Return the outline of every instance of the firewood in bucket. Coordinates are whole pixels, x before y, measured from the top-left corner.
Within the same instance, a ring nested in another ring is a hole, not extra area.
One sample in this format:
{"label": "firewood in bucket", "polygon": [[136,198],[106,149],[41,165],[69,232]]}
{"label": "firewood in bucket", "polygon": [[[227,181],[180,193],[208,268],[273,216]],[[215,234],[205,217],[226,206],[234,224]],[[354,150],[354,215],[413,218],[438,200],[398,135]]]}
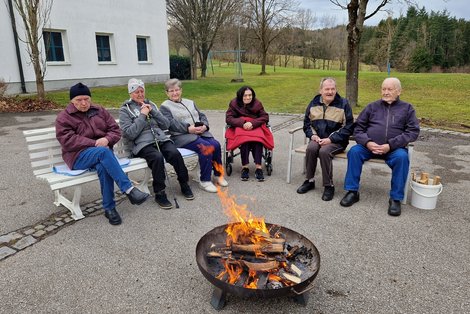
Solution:
{"label": "firewood in bucket", "polygon": [[441,180],[441,177],[436,175],[434,178],[433,183],[433,185],[437,185],[440,184]]}
{"label": "firewood in bucket", "polygon": [[422,172],[420,178],[417,182],[424,185],[428,185],[429,178],[429,174],[425,172]]}

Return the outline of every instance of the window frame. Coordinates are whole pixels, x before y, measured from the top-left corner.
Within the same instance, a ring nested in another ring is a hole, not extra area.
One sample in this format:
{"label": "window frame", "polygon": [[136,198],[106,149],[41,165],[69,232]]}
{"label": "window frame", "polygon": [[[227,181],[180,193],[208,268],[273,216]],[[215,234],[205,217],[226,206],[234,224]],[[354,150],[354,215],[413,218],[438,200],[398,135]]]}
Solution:
{"label": "window frame", "polygon": [[[152,62],[151,57],[151,53],[150,36],[138,35],[136,37],[137,62],[140,64],[151,64]],[[139,60],[139,43],[138,45],[139,39],[142,40],[142,39],[145,40],[147,60]]]}
{"label": "window frame", "polygon": [[[104,33],[98,32],[96,33],[95,34],[95,39],[97,59],[98,64],[116,64],[115,56],[114,39],[114,34],[110,33]],[[98,37],[104,37],[108,38],[108,41],[109,47],[99,47],[98,44]],[[108,49],[109,53],[109,60],[100,60],[100,55],[99,50],[102,49]]]}
{"label": "window frame", "polygon": [[[55,29],[51,29],[45,28],[42,32],[43,40],[42,40],[44,47],[44,55],[47,65],[65,65],[70,63],[70,59],[68,45],[67,35],[66,30]],[[54,48],[53,54],[56,55],[56,50],[58,48],[62,50],[62,55],[64,60],[48,60],[48,51],[49,47],[46,43],[46,38],[45,33],[54,34],[60,34],[60,38],[62,46],[55,46],[55,43],[53,44]]]}

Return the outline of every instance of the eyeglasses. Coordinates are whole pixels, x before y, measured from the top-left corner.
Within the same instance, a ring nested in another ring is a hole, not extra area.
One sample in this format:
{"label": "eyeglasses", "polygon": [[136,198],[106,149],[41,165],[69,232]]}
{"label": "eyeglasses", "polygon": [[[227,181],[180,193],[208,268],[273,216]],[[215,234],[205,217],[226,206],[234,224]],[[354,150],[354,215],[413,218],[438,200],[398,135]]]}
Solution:
{"label": "eyeglasses", "polygon": [[167,90],[168,93],[172,93],[181,91],[181,89],[179,88],[175,89],[173,89]]}

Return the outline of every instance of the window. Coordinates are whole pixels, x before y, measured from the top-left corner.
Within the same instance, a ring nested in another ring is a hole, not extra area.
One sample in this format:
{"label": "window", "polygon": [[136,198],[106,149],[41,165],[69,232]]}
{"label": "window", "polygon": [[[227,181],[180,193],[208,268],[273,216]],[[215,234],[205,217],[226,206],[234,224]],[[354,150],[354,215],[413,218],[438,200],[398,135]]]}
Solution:
{"label": "window", "polygon": [[98,35],[97,33],[96,37],[97,51],[98,58],[98,62],[108,62],[112,61],[111,50],[110,40],[110,36],[108,35]]}
{"label": "window", "polygon": [[46,49],[46,61],[51,62],[64,62],[65,58],[63,40],[63,36],[62,32],[58,31],[48,31],[46,29],[43,33],[44,44]]}
{"label": "window", "polygon": [[139,62],[148,61],[147,46],[147,38],[143,37],[137,37],[137,50],[138,60]]}

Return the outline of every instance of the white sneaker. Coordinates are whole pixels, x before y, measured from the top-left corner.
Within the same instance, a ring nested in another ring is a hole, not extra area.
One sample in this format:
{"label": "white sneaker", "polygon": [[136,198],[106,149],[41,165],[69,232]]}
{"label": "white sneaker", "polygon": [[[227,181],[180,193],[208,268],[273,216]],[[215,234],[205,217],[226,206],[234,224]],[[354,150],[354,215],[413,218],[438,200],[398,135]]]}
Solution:
{"label": "white sneaker", "polygon": [[216,182],[219,186],[223,187],[227,187],[228,185],[228,183],[223,176],[214,176]]}
{"label": "white sneaker", "polygon": [[214,193],[218,192],[217,191],[217,189],[215,185],[210,181],[202,181],[199,183],[199,187],[207,192]]}

